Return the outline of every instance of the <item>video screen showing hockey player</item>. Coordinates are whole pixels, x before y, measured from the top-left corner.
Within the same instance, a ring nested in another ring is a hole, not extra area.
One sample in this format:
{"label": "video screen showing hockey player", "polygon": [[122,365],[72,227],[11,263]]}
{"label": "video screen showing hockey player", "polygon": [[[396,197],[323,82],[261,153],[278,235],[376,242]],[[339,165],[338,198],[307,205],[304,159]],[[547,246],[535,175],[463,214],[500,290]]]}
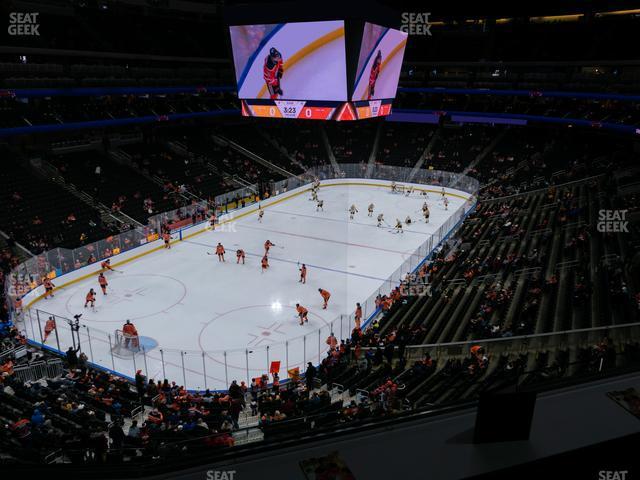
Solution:
{"label": "video screen showing hockey player", "polygon": [[344,21],[334,21],[306,22],[264,25],[252,25],[230,26],[230,32],[239,98],[244,99],[342,101],[347,101],[346,57]]}
{"label": "video screen showing hockey player", "polygon": [[381,99],[395,99],[407,38],[407,33],[366,22],[365,24],[359,57],[356,79],[352,100],[355,101]]}
{"label": "video screen showing hockey player", "polygon": [[264,68],[263,72],[264,80],[268,90],[271,99],[280,99],[283,94],[281,86],[281,81],[283,74],[283,61],[281,53],[274,47],[271,47],[269,53],[264,61]]}

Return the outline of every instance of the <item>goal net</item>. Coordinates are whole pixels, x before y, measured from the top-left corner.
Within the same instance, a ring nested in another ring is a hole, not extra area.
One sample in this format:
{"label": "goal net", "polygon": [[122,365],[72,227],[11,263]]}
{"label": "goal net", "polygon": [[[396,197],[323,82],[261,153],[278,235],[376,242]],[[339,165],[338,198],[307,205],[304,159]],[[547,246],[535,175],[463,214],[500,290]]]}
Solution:
{"label": "goal net", "polygon": [[117,356],[126,357],[130,357],[140,352],[141,351],[139,337],[138,335],[132,335],[125,333],[121,330],[116,330],[114,334],[114,341],[112,347],[112,353]]}

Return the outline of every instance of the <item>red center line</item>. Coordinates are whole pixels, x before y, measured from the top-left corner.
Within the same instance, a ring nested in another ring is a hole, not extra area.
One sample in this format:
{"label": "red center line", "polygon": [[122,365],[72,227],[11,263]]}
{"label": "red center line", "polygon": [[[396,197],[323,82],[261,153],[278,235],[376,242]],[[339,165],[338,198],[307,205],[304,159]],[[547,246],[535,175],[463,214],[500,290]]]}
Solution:
{"label": "red center line", "polygon": [[415,255],[415,254],[389,249],[367,245],[328,239],[318,237],[299,234],[286,232],[282,231],[250,226],[246,225],[238,224],[237,227],[245,228],[249,229],[265,231],[290,236],[315,240],[345,245],[350,246],[370,249],[387,252],[403,255]]}

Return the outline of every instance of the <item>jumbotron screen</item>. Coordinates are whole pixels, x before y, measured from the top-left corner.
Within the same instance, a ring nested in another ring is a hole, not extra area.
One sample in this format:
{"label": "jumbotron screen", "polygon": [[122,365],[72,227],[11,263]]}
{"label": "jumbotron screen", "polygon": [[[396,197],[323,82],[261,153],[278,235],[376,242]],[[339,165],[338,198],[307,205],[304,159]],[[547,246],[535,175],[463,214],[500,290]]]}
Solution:
{"label": "jumbotron screen", "polygon": [[[243,112],[250,115],[264,116],[296,117],[302,114],[309,118],[309,113],[301,111],[308,102],[316,102],[316,106],[333,107],[328,102],[336,102],[335,108],[348,99],[346,65],[345,34],[344,20],[256,25],[230,26],[230,32],[239,99],[257,101],[243,102]],[[325,108],[321,113],[325,116],[329,111]]]}
{"label": "jumbotron screen", "polygon": [[[353,64],[358,59],[355,77],[348,78],[347,55],[344,20],[310,22],[295,22],[275,24],[233,25],[229,27],[238,92],[243,116],[332,120],[351,120],[390,115],[392,101],[395,96],[407,38],[407,33],[365,22],[362,37],[355,40],[360,44],[359,57],[351,56]],[[355,29],[351,34],[359,35]]]}
{"label": "jumbotron screen", "polygon": [[407,33],[367,22],[365,23],[359,57],[354,90],[352,96],[353,101],[375,100],[382,99],[391,99],[395,98],[408,35]]}

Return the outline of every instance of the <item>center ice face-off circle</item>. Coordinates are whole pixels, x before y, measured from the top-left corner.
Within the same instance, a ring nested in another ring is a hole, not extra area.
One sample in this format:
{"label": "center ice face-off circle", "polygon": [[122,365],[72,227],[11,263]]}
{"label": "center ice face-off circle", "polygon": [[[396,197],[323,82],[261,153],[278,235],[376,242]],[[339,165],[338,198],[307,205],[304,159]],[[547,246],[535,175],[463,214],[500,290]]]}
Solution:
{"label": "center ice face-off circle", "polygon": [[202,350],[212,352],[241,348],[261,348],[282,343],[293,337],[301,336],[307,333],[316,332],[320,328],[330,324],[321,315],[315,312],[309,312],[309,322],[301,326],[294,306],[282,305],[275,303],[268,305],[252,305],[240,307],[220,314],[209,321],[202,329],[199,335],[199,345]]}

